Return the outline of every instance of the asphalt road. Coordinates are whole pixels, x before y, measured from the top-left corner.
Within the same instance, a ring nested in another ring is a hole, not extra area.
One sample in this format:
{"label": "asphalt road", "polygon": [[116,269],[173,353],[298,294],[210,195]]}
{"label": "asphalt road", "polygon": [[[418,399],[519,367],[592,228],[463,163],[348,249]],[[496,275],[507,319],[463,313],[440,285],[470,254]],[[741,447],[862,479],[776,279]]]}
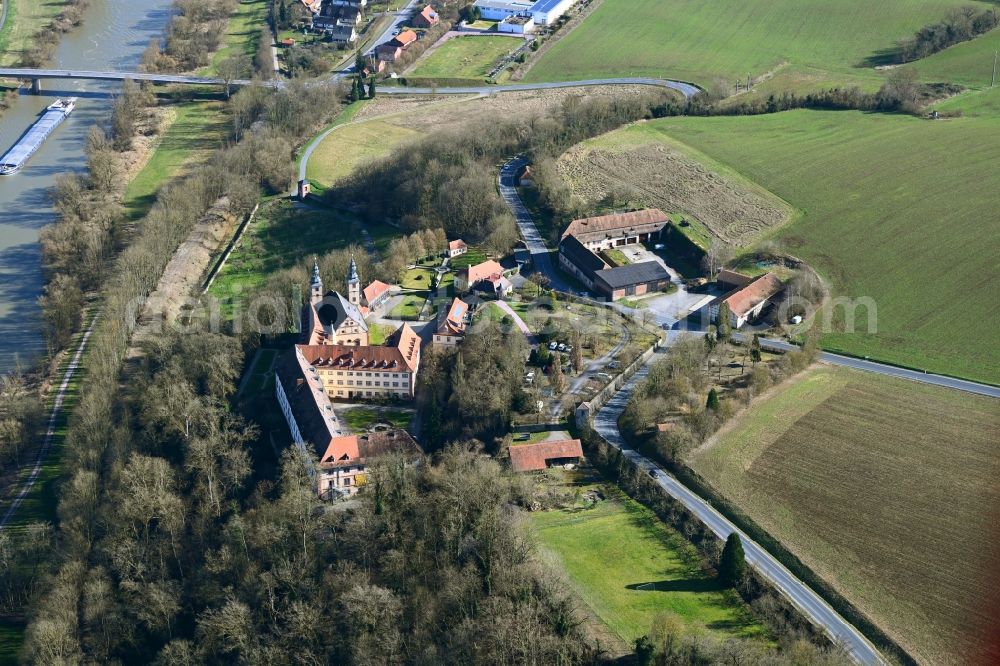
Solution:
{"label": "asphalt road", "polygon": [[[994,398],[1000,398],[1000,387],[899,367],[829,352],[820,352],[819,360],[832,364],[933,385],[964,391]],[[798,349],[797,346],[782,340],[767,338],[761,338],[761,344],[764,348],[777,351],[787,351]],[[744,338],[746,334],[737,334],[733,337],[738,340]]]}
{"label": "asphalt road", "polygon": [[410,0],[406,5],[398,10],[394,20],[383,32],[380,36],[373,41],[371,46],[365,51],[364,55],[371,55],[378,46],[392,38],[397,30],[400,30],[403,24],[409,20],[420,0]]}
{"label": "asphalt road", "polygon": [[550,282],[550,287],[559,291],[575,292],[552,263],[551,255],[545,241],[540,234],[529,212],[520,199],[515,187],[515,173],[528,161],[522,157],[517,157],[504,164],[500,171],[498,183],[500,193],[516,219],[519,230],[531,255],[533,270],[546,276]]}
{"label": "asphalt road", "polygon": [[559,82],[473,86],[426,88],[422,87],[384,86],[378,89],[379,94],[475,94],[486,95],[498,92],[505,92],[556,89],[574,87],[618,85],[645,85],[673,89],[689,97],[699,92],[700,88],[688,83],[673,80],[638,77],[621,77],[623,78],[593,79]]}
{"label": "asphalt road", "polygon": [[852,625],[843,618],[804,583],[798,579],[777,560],[698,496],[646,457],[628,447],[618,428],[618,420],[637,384],[646,377],[652,363],[663,356],[661,352],[652,355],[650,359],[611,399],[595,416],[594,429],[646,473],[653,469],[660,486],[701,520],[721,539],[726,539],[731,532],[737,532],[742,540],[747,562],[768,579],[817,625],[823,628],[832,639],[843,646],[858,663],[872,665],[885,663],[875,647]]}

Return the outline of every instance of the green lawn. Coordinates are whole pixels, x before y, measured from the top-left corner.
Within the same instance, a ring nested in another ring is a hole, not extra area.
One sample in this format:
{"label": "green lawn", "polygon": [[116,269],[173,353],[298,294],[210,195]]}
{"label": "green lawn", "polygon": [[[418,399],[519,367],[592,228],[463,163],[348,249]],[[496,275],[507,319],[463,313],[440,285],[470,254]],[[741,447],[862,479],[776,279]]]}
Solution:
{"label": "green lawn", "polygon": [[604,251],[603,253],[610,262],[615,266],[619,267],[628,265],[631,263],[623,252],[617,249],[612,248]]}
{"label": "green lawn", "polygon": [[[653,121],[621,131],[645,133],[650,141],[663,141],[705,162],[733,170],[773,192],[797,209],[792,222],[771,234],[792,252],[814,265],[832,286],[836,295],[873,299],[877,306],[877,330],[868,333],[864,308],[858,310],[857,332],[847,332],[839,315],[822,339],[825,348],[994,383],[1000,380],[1000,357],[992,328],[982,342],[962,341],[991,317],[1000,296],[995,250],[1000,244],[1000,228],[995,223],[998,197],[988,195],[1000,191],[1000,174],[995,167],[1000,148],[1000,115],[984,113],[951,120],[929,121],[901,115],[800,111],[752,117],[676,118]],[[996,98],[978,101],[981,109]]]}
{"label": "green lawn", "polygon": [[200,73],[205,76],[213,76],[217,74],[219,63],[226,58],[243,53],[248,59],[252,70],[247,72],[245,78],[249,78],[252,73],[253,61],[262,29],[266,26],[269,0],[240,0],[236,11],[230,18],[222,47],[215,53],[209,66],[202,69]]}
{"label": "green lawn", "polygon": [[677,533],[658,520],[648,509],[627,498],[616,497],[601,502],[589,509],[531,512],[530,522],[542,546],[565,571],[574,589],[595,615],[628,645],[648,632],[655,616],[664,612],[679,615],[690,632],[704,632],[724,638],[735,635],[743,637],[766,637],[765,630],[754,619],[735,593],[722,588],[700,568],[694,548]]}
{"label": "green lawn", "polygon": [[156,193],[163,184],[182,173],[183,167],[201,162],[223,145],[228,127],[228,122],[223,110],[223,103],[216,101],[195,101],[178,104],[174,108],[176,115],[161,137],[150,160],[129,184],[124,194],[124,203],[131,219],[135,220],[145,215],[155,200]]}
{"label": "green lawn", "polygon": [[1000,426],[1000,412],[994,399],[854,370],[821,366],[802,374],[744,412],[709,447],[697,449],[688,462],[698,472],[906,648],[920,664],[972,663],[977,641],[994,620],[989,609],[987,580],[992,580],[991,556],[1000,545],[994,508],[1000,504],[996,434]]}
{"label": "green lawn", "polygon": [[313,153],[309,161],[306,174],[308,179],[324,188],[328,188],[352,173],[355,168],[365,162],[385,155],[407,140],[417,135],[416,131],[377,120],[346,125],[337,129],[327,136]]}
{"label": "green lawn", "polygon": [[859,82],[881,79],[877,71],[856,67],[867,58],[909,36],[924,25],[941,20],[951,8],[968,5],[987,7],[988,3],[959,0],[836,0],[714,0],[705,3],[686,0],[605,0],[590,16],[546,53],[529,72],[528,81],[565,80],[622,76],[667,76],[708,86],[720,77],[731,91],[735,79],[762,75],[787,63],[802,77]]}
{"label": "green lawn", "polygon": [[455,270],[460,270],[486,261],[487,257],[485,251],[479,248],[469,247],[466,253],[449,260],[449,267]]}
{"label": "green lawn", "polygon": [[376,423],[387,423],[397,428],[406,428],[414,416],[412,411],[387,408],[374,408],[352,408],[344,412],[339,418],[353,431],[359,433],[365,432],[369,428]]}
{"label": "green lawn", "polygon": [[487,76],[497,61],[521,45],[521,40],[509,37],[494,36],[464,36],[450,39],[420,61],[408,76],[434,78],[481,78]]}
{"label": "green lawn", "polygon": [[419,290],[424,291],[431,289],[436,274],[436,270],[426,267],[417,266],[406,271],[401,281],[400,286],[405,289]]}
{"label": "green lawn", "polygon": [[390,311],[387,318],[394,319],[412,319],[417,317],[423,308],[427,298],[410,294],[403,297],[403,300]]}

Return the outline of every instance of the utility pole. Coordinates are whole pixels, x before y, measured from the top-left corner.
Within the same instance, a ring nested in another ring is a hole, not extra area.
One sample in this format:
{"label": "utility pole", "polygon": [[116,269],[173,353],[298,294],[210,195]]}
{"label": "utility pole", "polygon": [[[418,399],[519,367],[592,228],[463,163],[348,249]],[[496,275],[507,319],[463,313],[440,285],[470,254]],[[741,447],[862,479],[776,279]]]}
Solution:
{"label": "utility pole", "polygon": [[994,58],[993,69],[991,83],[991,88],[995,87],[996,76],[997,64],[998,55],[998,51],[995,51]]}
{"label": "utility pole", "polygon": [[746,88],[749,91],[751,88],[751,75],[748,73]]}

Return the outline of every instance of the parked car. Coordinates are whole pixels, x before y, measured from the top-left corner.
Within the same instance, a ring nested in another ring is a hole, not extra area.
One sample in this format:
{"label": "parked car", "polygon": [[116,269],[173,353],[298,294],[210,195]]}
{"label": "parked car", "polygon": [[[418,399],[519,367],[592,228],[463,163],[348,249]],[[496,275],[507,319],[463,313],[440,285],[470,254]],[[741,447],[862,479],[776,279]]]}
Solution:
{"label": "parked car", "polygon": [[567,345],[563,343],[557,345],[557,347],[558,351],[562,352],[566,352],[567,350]]}
{"label": "parked car", "polygon": [[549,350],[554,351],[558,348],[558,343],[554,341],[553,341],[549,343],[548,348]]}
{"label": "parked car", "polygon": [[649,472],[648,473],[651,478],[657,478],[658,474],[656,469],[651,469],[647,471]]}
{"label": "parked car", "polygon": [[616,369],[620,366],[619,365],[618,361],[613,360],[608,363],[606,367],[610,369]]}

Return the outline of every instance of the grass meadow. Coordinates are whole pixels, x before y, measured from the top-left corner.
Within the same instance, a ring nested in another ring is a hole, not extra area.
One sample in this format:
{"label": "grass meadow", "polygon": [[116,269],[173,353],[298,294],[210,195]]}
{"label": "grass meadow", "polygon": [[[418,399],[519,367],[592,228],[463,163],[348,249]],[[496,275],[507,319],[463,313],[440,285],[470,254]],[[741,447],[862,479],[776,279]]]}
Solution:
{"label": "grass meadow", "polygon": [[736,418],[732,426],[693,454],[688,464],[855,604],[923,664],[957,663],[969,658],[979,636],[976,630],[989,621],[985,595],[992,582],[986,560],[1000,543],[995,527],[1000,493],[995,481],[1000,470],[996,452],[996,433],[1000,427],[1000,415],[994,399],[848,369],[818,366],[784,385]]}
{"label": "grass meadow", "polygon": [[366,162],[386,155],[407,139],[418,135],[413,130],[378,120],[372,120],[340,127],[322,141],[310,158],[307,169],[307,178],[324,188],[328,188],[352,173],[356,167]]}
{"label": "grass meadow", "polygon": [[647,508],[615,492],[613,497],[586,509],[556,509],[530,513],[530,523],[548,560],[565,572],[574,590],[594,615],[625,643],[631,645],[635,639],[648,633],[656,615],[667,613],[679,616],[688,632],[705,632],[723,639],[731,635],[766,638],[765,629],[755,621],[734,591],[724,589],[701,569],[696,551],[681,535],[658,520]]}
{"label": "grass meadow", "polygon": [[[251,64],[255,56],[262,29],[266,27],[269,0],[240,0],[236,10],[229,20],[222,46],[213,56],[210,64],[200,72],[205,76],[213,76],[218,74],[219,64],[228,57],[244,54]],[[250,78],[252,71],[247,71],[245,78]]]}
{"label": "grass meadow", "polygon": [[227,118],[223,112],[224,104],[219,101],[193,101],[175,105],[176,115],[159,139],[153,154],[145,166],[129,183],[124,193],[124,204],[131,220],[137,220],[148,212],[154,202],[159,188],[172,179],[183,174],[185,167],[202,162],[225,143],[228,127]]}
{"label": "grass meadow", "polygon": [[440,78],[481,78],[486,77],[497,61],[521,44],[520,40],[502,36],[465,36],[450,39],[421,60],[409,74],[415,77]]}
{"label": "grass meadow", "polygon": [[[996,305],[1000,299],[995,248],[1000,246],[1000,230],[995,223],[1000,197],[1000,174],[995,167],[1000,148],[1000,115],[982,112],[955,119],[932,121],[897,115],[800,110],[754,117],[672,118],[647,123],[621,131],[647,133],[649,141],[666,143],[713,167],[731,170],[771,191],[796,209],[792,222],[769,235],[817,268],[839,296],[872,298],[877,305],[877,331],[867,332],[865,309],[858,310],[857,333],[844,332],[840,315],[823,338],[824,348],[983,381],[1000,382],[1000,353],[995,345],[967,333],[996,320]],[[978,92],[955,102],[980,111],[997,104],[997,96]]]}
{"label": "grass meadow", "polygon": [[569,80],[634,75],[676,78],[707,86],[721,78],[730,89],[736,79],[755,78],[788,66],[794,70],[794,79],[879,81],[880,75],[871,69],[859,67],[866,59],[894,45],[897,40],[911,35],[920,27],[943,19],[950,9],[967,5],[987,7],[987,3],[964,0],[847,0],[714,0],[708,3],[685,0],[605,0],[583,23],[551,48],[528,73],[528,81]]}

